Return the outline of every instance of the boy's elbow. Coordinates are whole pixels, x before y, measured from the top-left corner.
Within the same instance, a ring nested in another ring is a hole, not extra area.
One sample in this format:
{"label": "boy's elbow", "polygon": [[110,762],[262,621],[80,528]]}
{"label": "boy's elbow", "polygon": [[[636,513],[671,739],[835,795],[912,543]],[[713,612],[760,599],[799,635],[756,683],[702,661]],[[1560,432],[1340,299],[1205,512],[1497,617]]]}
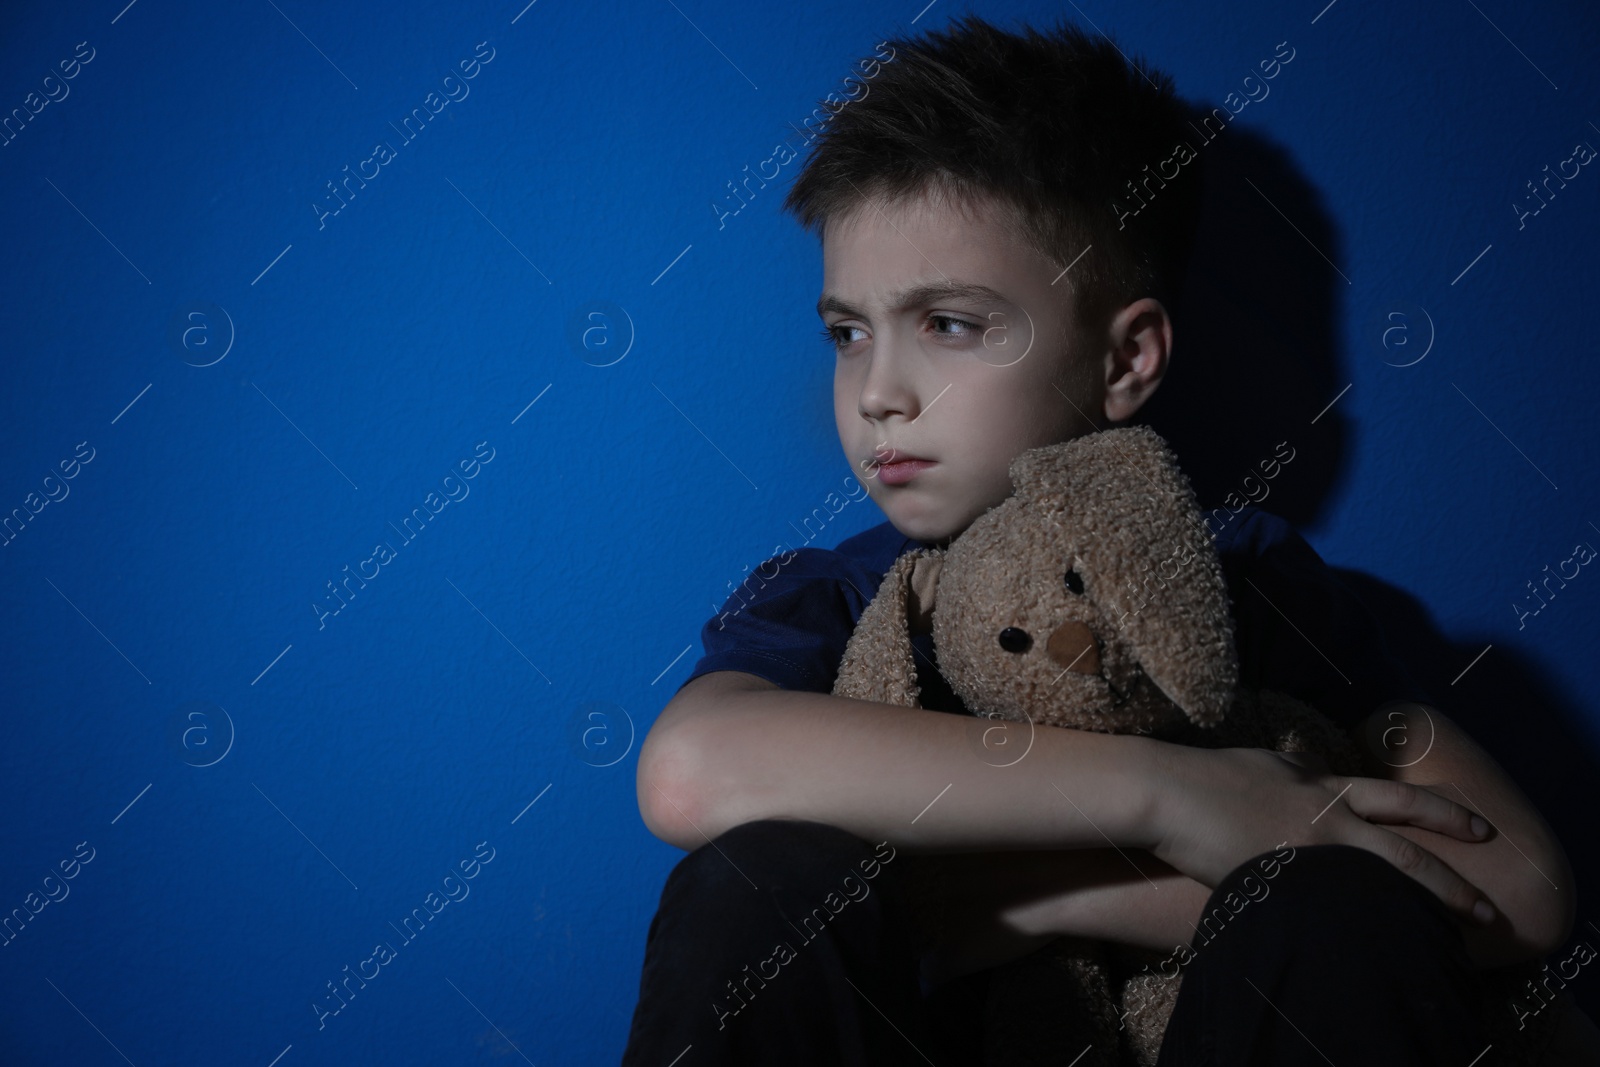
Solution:
{"label": "boy's elbow", "polygon": [[691,851],[706,839],[695,825],[705,821],[694,814],[701,809],[693,791],[697,778],[691,768],[692,759],[684,746],[673,743],[669,732],[651,731],[640,750],[636,774],[637,801],[642,820],[654,836],[685,851]]}
{"label": "boy's elbow", "polygon": [[1541,879],[1536,885],[1528,905],[1529,913],[1533,916],[1530,933],[1542,954],[1555,953],[1561,949],[1572,935],[1576,923],[1577,895],[1575,876],[1564,850],[1553,838],[1546,849],[1546,863],[1541,865],[1554,885]]}
{"label": "boy's elbow", "polygon": [[1560,843],[1551,838],[1536,843],[1523,854],[1528,864],[1509,886],[1499,903],[1505,919],[1510,921],[1517,946],[1516,959],[1531,959],[1559,952],[1572,935],[1576,923],[1577,901],[1575,876]]}
{"label": "boy's elbow", "polygon": [[712,770],[745,765],[729,752],[726,720],[719,712],[725,699],[738,699],[738,694],[779,688],[769,680],[741,672],[713,671],[688,682],[674,695],[650,729],[640,750],[636,776],[637,801],[642,819],[656,838],[689,852],[749,817],[740,817],[734,791],[740,787],[740,778],[715,774]]}

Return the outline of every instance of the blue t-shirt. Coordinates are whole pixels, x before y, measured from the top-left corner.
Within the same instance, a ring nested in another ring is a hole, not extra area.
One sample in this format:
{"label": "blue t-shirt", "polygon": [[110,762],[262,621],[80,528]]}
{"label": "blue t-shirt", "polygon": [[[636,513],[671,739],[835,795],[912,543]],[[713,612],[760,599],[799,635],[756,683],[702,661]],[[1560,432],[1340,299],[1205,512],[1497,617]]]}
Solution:
{"label": "blue t-shirt", "polygon": [[[1231,602],[1242,686],[1282,691],[1312,704],[1347,729],[1389,700],[1403,699],[1433,704],[1431,697],[1388,651],[1375,617],[1284,519],[1249,505],[1230,517],[1215,539]],[[786,563],[777,555],[759,566],[702,629],[703,655],[679,688],[703,674],[726,669],[754,674],[786,689],[831,693],[849,636],[896,557],[929,544],[904,536],[887,521],[841,542],[836,549],[799,548]],[[970,714],[937,670],[931,633],[912,635],[922,704],[931,710]]]}

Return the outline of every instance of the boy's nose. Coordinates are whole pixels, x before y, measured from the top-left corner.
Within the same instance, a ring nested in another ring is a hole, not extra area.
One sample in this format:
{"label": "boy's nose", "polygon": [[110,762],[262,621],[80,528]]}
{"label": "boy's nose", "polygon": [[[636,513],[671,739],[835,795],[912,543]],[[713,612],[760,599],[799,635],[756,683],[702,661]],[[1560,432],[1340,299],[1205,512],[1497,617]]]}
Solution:
{"label": "boy's nose", "polygon": [[896,413],[914,421],[920,412],[920,405],[914,385],[906,371],[905,361],[886,344],[873,352],[861,386],[858,402],[858,409],[863,417],[878,423]]}

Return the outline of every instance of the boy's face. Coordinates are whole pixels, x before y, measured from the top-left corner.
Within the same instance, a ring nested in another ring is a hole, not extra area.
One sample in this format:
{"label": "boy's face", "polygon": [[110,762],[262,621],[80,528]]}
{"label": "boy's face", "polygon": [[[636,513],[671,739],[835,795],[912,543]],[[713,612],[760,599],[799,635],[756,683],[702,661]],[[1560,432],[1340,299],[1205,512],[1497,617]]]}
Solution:
{"label": "boy's face", "polygon": [[[835,415],[840,441],[853,470],[893,525],[909,537],[930,542],[952,537],[1013,492],[1008,467],[1020,453],[1097,429],[1091,419],[1104,419],[1103,354],[1075,350],[1066,278],[1052,285],[1062,270],[1015,237],[995,208],[987,202],[971,216],[923,199],[891,206],[862,208],[824,231],[824,293],[818,311],[838,342],[834,384]],[[994,295],[941,292],[954,286],[987,287]],[[933,461],[919,469],[893,466],[907,456]]]}

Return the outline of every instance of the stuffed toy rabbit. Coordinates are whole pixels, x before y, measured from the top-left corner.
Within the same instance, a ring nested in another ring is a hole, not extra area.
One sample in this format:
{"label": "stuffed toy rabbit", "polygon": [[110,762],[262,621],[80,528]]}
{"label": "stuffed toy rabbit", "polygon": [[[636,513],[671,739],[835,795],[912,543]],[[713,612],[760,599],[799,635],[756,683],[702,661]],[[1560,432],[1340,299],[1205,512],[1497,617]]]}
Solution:
{"label": "stuffed toy rabbit", "polygon": [[[1285,694],[1240,689],[1231,610],[1221,565],[1190,485],[1163,439],[1147,427],[1109,429],[1023,453],[1010,466],[1014,495],[978,518],[944,550],[916,550],[899,556],[861,616],[842,658],[833,694],[910,707],[921,706],[910,635],[931,628],[939,670],[973,715],[1028,725],[1143,734],[1171,742],[1204,747],[1256,747],[1311,754],[1336,774],[1382,776],[1383,769],[1319,711]],[[1153,1067],[1183,977],[1169,953],[1063,935],[1031,955],[995,968],[984,1013],[987,1064],[1075,1063],[1077,1067]],[[1536,963],[1480,973],[1500,1063],[1537,1064],[1557,1012],[1519,1033],[1506,1007]],[[911,854],[913,906],[924,929],[939,930],[945,870],[939,854]]]}

